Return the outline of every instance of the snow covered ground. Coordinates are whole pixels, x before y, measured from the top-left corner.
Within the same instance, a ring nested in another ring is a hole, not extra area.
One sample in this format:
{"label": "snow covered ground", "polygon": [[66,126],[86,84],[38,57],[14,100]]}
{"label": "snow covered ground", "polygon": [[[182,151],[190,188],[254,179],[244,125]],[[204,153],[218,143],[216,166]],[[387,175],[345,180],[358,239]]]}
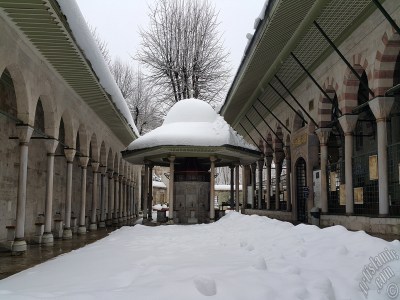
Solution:
{"label": "snow covered ground", "polygon": [[[369,236],[363,232],[350,232],[339,225],[321,230],[314,226],[302,225],[294,226],[288,223],[257,216],[245,216],[232,212],[216,223],[204,225],[147,227],[142,225],[121,228],[102,240],[0,281],[0,299],[183,299],[270,299],[283,300],[310,299],[317,300],[352,299],[399,299],[400,277],[400,241],[389,242]],[[376,282],[381,289],[378,295]]]}

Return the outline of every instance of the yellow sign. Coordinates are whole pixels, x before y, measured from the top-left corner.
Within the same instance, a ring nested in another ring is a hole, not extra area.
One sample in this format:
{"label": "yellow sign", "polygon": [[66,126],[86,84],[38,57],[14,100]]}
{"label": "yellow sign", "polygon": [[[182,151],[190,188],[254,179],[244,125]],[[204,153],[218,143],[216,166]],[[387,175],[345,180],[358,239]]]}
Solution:
{"label": "yellow sign", "polygon": [[346,205],[346,197],[345,188],[345,184],[341,184],[340,187],[340,205]]}
{"label": "yellow sign", "polygon": [[369,156],[369,179],[372,180],[378,180],[378,166],[377,155],[371,155],[373,156]]}
{"label": "yellow sign", "polygon": [[337,178],[337,173],[335,172],[330,172],[330,191],[333,192],[337,190],[336,184]]}
{"label": "yellow sign", "polygon": [[356,187],[358,188],[354,188],[354,204],[363,204],[363,187]]}
{"label": "yellow sign", "polygon": [[296,147],[300,146],[301,145],[306,144],[307,140],[307,133],[304,133],[300,135],[296,137],[295,137],[292,143],[293,146]]}

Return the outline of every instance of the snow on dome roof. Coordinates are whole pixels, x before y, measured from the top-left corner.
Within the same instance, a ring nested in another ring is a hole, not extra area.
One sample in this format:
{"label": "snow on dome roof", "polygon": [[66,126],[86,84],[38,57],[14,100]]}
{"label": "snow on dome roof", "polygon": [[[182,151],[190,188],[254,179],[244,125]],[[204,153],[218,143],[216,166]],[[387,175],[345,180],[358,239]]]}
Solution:
{"label": "snow on dome roof", "polygon": [[171,108],[166,117],[163,124],[167,124],[179,122],[206,122],[213,123],[217,118],[217,114],[213,108],[207,103],[201,100],[196,99],[188,99],[182,100],[178,102]]}
{"label": "snow on dome roof", "polygon": [[208,103],[197,99],[188,99],[180,101],[173,106],[168,113],[163,125],[144,135],[135,140],[128,146],[127,150],[135,150],[149,148],[159,146],[220,146],[229,145],[258,151],[256,147],[246,142],[237,132],[232,129],[222,116],[216,113]]}

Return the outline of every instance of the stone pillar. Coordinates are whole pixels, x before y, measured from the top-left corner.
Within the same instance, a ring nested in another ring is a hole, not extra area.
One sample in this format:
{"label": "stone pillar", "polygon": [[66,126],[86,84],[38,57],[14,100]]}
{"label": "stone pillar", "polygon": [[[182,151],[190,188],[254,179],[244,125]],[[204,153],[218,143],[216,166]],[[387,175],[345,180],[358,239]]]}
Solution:
{"label": "stone pillar", "polygon": [[118,221],[118,225],[121,226],[123,225],[123,208],[124,210],[123,203],[123,183],[124,177],[123,175],[119,175],[118,180],[118,192],[119,208]]}
{"label": "stone pillar", "polygon": [[33,132],[33,128],[24,124],[23,126],[17,126],[17,132],[19,140],[20,150],[20,154],[19,175],[18,184],[16,221],[16,225],[15,236],[14,241],[12,245],[12,253],[16,254],[27,250],[27,246],[24,235],[25,221],[26,199],[27,176],[28,164],[28,145]]}
{"label": "stone pillar", "polygon": [[170,165],[170,169],[169,188],[169,223],[173,223],[174,215],[173,217],[174,208],[173,210],[174,202],[174,166],[175,156],[170,156],[169,159]]}
{"label": "stone pillar", "polygon": [[152,210],[153,192],[153,175],[152,177],[153,171],[153,167],[154,167],[151,163],[149,166],[149,173],[148,192],[148,204],[149,210],[148,219],[151,220],[152,220]]}
{"label": "stone pillar", "polygon": [[65,224],[63,232],[63,239],[71,239],[72,237],[71,222],[71,214],[72,192],[72,181],[73,161],[76,153],[75,149],[64,149],[64,153],[67,160],[67,179],[66,190],[65,213]]}
{"label": "stone pillar", "polygon": [[256,171],[257,165],[258,164],[254,163],[252,164],[251,165],[251,184],[252,196],[253,198],[251,202],[252,204],[252,209],[256,208],[255,207],[255,201],[256,183]]}
{"label": "stone pillar", "polygon": [[121,192],[122,198],[122,202],[121,200],[122,208],[122,221],[123,225],[126,225],[127,217],[127,212],[126,207],[127,209],[126,202],[127,195],[126,190],[127,182],[127,178],[124,176],[122,179],[121,185],[122,189],[122,194]]}
{"label": "stone pillar", "polygon": [[143,192],[143,200],[144,198],[143,205],[143,220],[147,219],[148,215],[148,184],[149,170],[148,165],[149,164],[145,163],[145,169],[144,176],[142,194]]}
{"label": "stone pillar", "polygon": [[328,175],[327,171],[328,155],[328,146],[327,144],[329,139],[329,135],[332,129],[330,128],[320,128],[316,130],[316,134],[318,135],[320,143],[320,151],[321,173],[321,209],[322,213],[328,213],[328,179],[327,175]]}
{"label": "stone pillar", "polygon": [[92,162],[93,177],[92,194],[92,208],[90,221],[89,230],[93,231],[97,230],[97,220],[96,220],[98,197],[98,173],[99,163],[97,162]]}
{"label": "stone pillar", "polygon": [[111,169],[108,173],[108,180],[109,178],[108,185],[108,210],[106,224],[107,226],[111,226],[112,224],[113,215],[114,205],[114,189],[113,172]]}
{"label": "stone pillar", "polygon": [[52,246],[54,241],[53,235],[51,231],[52,227],[52,221],[53,211],[52,207],[53,201],[53,190],[54,168],[54,156],[58,143],[58,141],[54,139],[45,140],[45,142],[47,153],[47,164],[46,187],[46,191],[45,214],[45,218],[44,231],[42,239],[42,244],[46,246]]}
{"label": "stone pillar", "polygon": [[286,182],[287,206],[287,210],[289,213],[292,209],[292,203],[291,184],[291,156],[290,147],[285,145],[284,150],[286,162]]}
{"label": "stone pillar", "polygon": [[271,169],[272,160],[273,160],[272,156],[267,156],[263,159],[265,160],[266,170],[266,209],[269,210],[270,210],[271,206]]}
{"label": "stone pillar", "polygon": [[275,184],[276,182],[275,191],[275,210],[279,210],[280,198],[280,185],[281,181],[280,178],[282,170],[282,164],[284,157],[284,152],[280,149],[276,149],[273,154],[275,166],[275,178],[276,176]]}
{"label": "stone pillar", "polygon": [[247,188],[248,186],[248,178],[249,166],[242,165],[242,170],[242,208],[241,210],[244,215],[246,207],[247,206],[248,198]]}
{"label": "stone pillar", "polygon": [[236,204],[236,211],[239,212],[240,205],[240,201],[239,197],[240,193],[239,180],[239,164],[236,164],[235,167],[235,184],[236,188],[235,192],[236,192],[235,198]]}
{"label": "stone pillar", "polygon": [[345,137],[345,184],[346,206],[346,214],[353,214],[354,210],[353,187],[352,165],[353,147],[353,132],[355,128],[357,121],[358,115],[344,115],[339,118],[340,124],[343,130]]}
{"label": "stone pillar", "polygon": [[129,223],[131,219],[131,196],[130,185],[131,183],[130,178],[128,178],[126,184],[126,203],[127,209],[126,207],[127,215],[127,223],[129,226]]}
{"label": "stone pillar", "polygon": [[262,210],[262,206],[263,184],[263,168],[264,162],[263,158],[257,161],[258,175],[258,209]]}
{"label": "stone pillar", "polygon": [[119,203],[119,197],[118,199],[119,193],[119,184],[118,180],[119,176],[118,173],[114,173],[113,175],[114,181],[114,209],[112,225],[117,226],[118,224]]}
{"label": "stone pillar", "polygon": [[210,215],[210,222],[214,222],[215,218],[215,165],[216,157],[212,156],[210,158],[211,163],[210,172]]}
{"label": "stone pillar", "polygon": [[377,126],[378,169],[379,203],[379,215],[384,216],[389,215],[389,208],[388,185],[388,163],[387,140],[387,119],[389,115],[394,102],[394,97],[377,97],[369,101],[369,105],[371,110],[376,118]]}
{"label": "stone pillar", "polygon": [[100,228],[104,228],[106,225],[106,198],[105,200],[106,194],[106,168],[107,167],[103,166],[101,168],[101,185],[100,204],[100,219],[99,226]]}
{"label": "stone pillar", "polygon": [[87,174],[87,166],[89,159],[90,158],[86,157],[81,156],[80,158],[79,156],[80,165],[82,169],[81,184],[81,202],[80,217],[79,221],[78,234],[82,235],[87,233],[86,232],[86,226],[85,222],[86,212],[86,194]]}
{"label": "stone pillar", "polygon": [[233,165],[229,166],[230,170],[230,205],[233,210],[234,204],[234,173],[235,167],[236,166]]}

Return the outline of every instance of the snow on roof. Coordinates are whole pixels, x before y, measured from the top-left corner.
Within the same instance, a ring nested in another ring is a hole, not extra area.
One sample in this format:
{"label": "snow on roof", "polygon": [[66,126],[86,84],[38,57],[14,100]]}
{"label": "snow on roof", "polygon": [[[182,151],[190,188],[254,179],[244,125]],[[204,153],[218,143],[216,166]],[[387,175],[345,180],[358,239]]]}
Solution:
{"label": "snow on roof", "polygon": [[152,187],[159,188],[166,188],[166,186],[164,182],[157,181],[153,181],[152,185],[154,186]]}
{"label": "snow on roof", "polygon": [[111,100],[116,106],[132,128],[137,136],[140,136],[126,102],[109,69],[97,45],[75,0],[57,0],[62,12],[67,18],[67,20],[77,44],[82,50],[87,60],[89,60],[93,69],[99,80],[101,85],[107,93],[111,95]]}
{"label": "snow on roof", "polygon": [[171,108],[167,115],[163,125],[133,141],[126,149],[133,150],[148,148],[158,146],[174,145],[187,146],[217,146],[230,145],[254,150],[258,149],[247,142],[235,131],[230,127],[223,117],[216,113],[214,109],[206,102],[196,99],[186,99],[178,102]]}

